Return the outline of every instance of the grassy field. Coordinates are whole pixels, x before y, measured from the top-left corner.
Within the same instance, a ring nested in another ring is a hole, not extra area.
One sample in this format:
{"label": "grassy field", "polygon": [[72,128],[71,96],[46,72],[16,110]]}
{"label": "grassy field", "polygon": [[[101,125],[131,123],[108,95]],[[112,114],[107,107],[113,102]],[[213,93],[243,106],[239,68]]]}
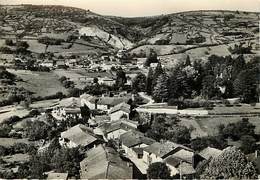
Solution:
{"label": "grassy field", "polygon": [[[195,120],[199,125],[201,129],[209,135],[216,135],[218,132],[218,127],[221,123],[222,124],[226,125],[230,123],[234,123],[239,121],[242,120],[242,117],[238,116],[227,117],[221,116],[213,116],[215,117],[200,118],[196,118]],[[254,125],[256,126],[255,132],[258,134],[260,134],[260,117],[249,117],[249,121]]]}
{"label": "grassy field", "polygon": [[12,70],[7,70],[14,74],[23,79],[23,82],[19,82],[18,81],[17,86],[22,87],[34,93],[33,96],[37,97],[38,96],[42,96],[42,97],[56,94],[58,92],[62,92],[66,94],[68,92],[67,91],[62,85],[59,81],[59,76],[52,72],[34,72],[22,70],[16,70],[18,71]]}

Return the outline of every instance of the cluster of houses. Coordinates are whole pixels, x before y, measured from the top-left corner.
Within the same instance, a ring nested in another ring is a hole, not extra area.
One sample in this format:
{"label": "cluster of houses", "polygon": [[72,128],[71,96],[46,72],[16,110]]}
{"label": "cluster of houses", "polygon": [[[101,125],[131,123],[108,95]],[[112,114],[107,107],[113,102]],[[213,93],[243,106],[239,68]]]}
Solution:
{"label": "cluster of houses", "polygon": [[[86,151],[87,156],[84,160],[80,162],[80,177],[84,179],[111,179],[124,178],[128,179],[135,178],[146,177],[149,165],[156,162],[164,162],[170,168],[172,176],[179,176],[185,178],[193,178],[205,162],[209,161],[210,159],[219,155],[223,151],[209,147],[198,153],[185,146],[168,141],[157,142],[152,139],[147,137],[138,130],[138,123],[129,119],[129,115],[131,108],[128,102],[131,96],[101,97],[96,97],[86,94],[84,94],[78,98],[70,98],[61,100],[53,109],[52,114],[57,120],[65,120],[69,117],[77,118],[81,118],[80,106],[86,106],[91,110],[98,110],[104,112],[99,115],[93,116],[88,120],[88,126],[82,124],[78,124],[61,133],[59,140],[60,144],[69,148],[78,147],[83,147]],[[114,148],[109,147],[105,144],[112,141],[115,144]]]}

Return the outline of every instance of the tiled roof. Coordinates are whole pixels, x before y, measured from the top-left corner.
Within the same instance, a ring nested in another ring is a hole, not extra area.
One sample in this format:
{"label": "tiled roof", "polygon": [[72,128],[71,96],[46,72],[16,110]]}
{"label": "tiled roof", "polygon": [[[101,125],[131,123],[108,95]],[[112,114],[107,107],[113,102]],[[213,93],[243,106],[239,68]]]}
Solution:
{"label": "tiled roof", "polygon": [[182,149],[178,151],[171,156],[173,156],[182,160],[183,161],[187,162],[188,163],[192,163],[194,154],[194,152],[188,151],[184,149]]}
{"label": "tiled roof", "polygon": [[81,176],[80,174],[81,179],[131,179],[132,177],[132,168],[127,166],[127,163],[120,158],[116,151],[111,148],[105,147],[104,148],[101,144],[95,148],[92,149],[87,152],[87,156],[84,160],[80,162],[81,172]]}
{"label": "tiled roof", "polygon": [[68,130],[61,133],[61,137],[64,138],[68,139],[78,145],[86,146],[96,141],[97,139],[88,132],[90,130],[87,127],[81,124],[79,124],[69,129]]}
{"label": "tiled roof", "polygon": [[71,97],[71,98],[62,99],[59,103],[60,108],[61,107],[74,108],[79,107],[81,106],[80,99],[80,98]]}
{"label": "tiled roof", "polygon": [[109,105],[114,106],[119,104],[123,102],[129,102],[127,101],[131,98],[129,97],[100,97],[98,101],[97,100],[97,104],[102,105]]}
{"label": "tiled roof", "polygon": [[162,158],[163,158],[171,152],[175,150],[181,149],[192,150],[190,149],[189,148],[182,145],[178,144],[168,141],[167,141],[163,143],[156,142],[152,144],[151,145],[144,148],[144,151],[155,154],[156,155]]}
{"label": "tiled roof", "polygon": [[185,175],[189,175],[197,173],[195,172],[197,171],[193,168],[192,164],[184,162],[180,164],[178,169],[180,173],[180,174]]}
{"label": "tiled roof", "polygon": [[131,130],[125,133],[120,136],[120,139],[122,143],[123,144],[128,147],[129,147],[129,148],[137,145],[142,144],[150,145],[156,141],[150,138],[145,137],[143,133],[133,130]]}
{"label": "tiled roof", "polygon": [[214,158],[220,155],[222,152],[221,150],[214,148],[208,147],[206,148],[199,153],[199,155],[206,159],[207,160],[211,159],[209,158]]}
{"label": "tiled roof", "polygon": [[127,113],[130,113],[130,110],[131,106],[130,105],[125,103],[126,102],[123,102],[115,106],[110,110],[110,114],[112,114],[113,113],[121,110]]}

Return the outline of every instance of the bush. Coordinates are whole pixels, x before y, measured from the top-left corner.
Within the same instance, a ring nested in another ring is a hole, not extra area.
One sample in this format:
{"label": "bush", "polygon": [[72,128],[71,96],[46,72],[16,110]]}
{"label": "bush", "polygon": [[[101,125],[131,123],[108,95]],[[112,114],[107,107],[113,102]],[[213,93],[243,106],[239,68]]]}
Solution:
{"label": "bush", "polygon": [[6,45],[9,46],[13,46],[14,44],[12,40],[13,39],[6,39],[5,42]]}

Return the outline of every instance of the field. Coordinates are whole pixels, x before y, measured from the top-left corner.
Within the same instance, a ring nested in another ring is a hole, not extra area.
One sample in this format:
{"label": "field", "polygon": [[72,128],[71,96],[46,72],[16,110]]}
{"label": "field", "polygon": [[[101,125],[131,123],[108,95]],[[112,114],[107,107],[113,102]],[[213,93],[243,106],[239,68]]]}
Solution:
{"label": "field", "polygon": [[68,92],[67,91],[62,85],[59,81],[59,76],[52,72],[34,72],[23,70],[7,70],[10,72],[14,74],[23,79],[23,81],[21,82],[17,82],[17,86],[22,87],[34,93],[33,96],[37,97],[40,96],[42,97],[56,94],[58,92],[62,92],[66,94]]}
{"label": "field", "polygon": [[[216,135],[218,132],[218,127],[221,123],[222,124],[226,125],[230,123],[234,123],[239,121],[244,117],[236,116],[229,117],[219,116],[213,116],[215,117],[200,118],[196,118],[195,122],[196,121],[199,124],[201,129],[209,135]],[[260,117],[255,116],[253,117],[249,117],[249,121],[254,125],[256,126],[255,132],[257,133],[255,134],[260,134]]]}
{"label": "field", "polygon": [[23,143],[27,144],[30,142],[26,139],[21,139],[7,138],[0,138],[0,146],[9,147],[10,147],[16,144],[17,143]]}

